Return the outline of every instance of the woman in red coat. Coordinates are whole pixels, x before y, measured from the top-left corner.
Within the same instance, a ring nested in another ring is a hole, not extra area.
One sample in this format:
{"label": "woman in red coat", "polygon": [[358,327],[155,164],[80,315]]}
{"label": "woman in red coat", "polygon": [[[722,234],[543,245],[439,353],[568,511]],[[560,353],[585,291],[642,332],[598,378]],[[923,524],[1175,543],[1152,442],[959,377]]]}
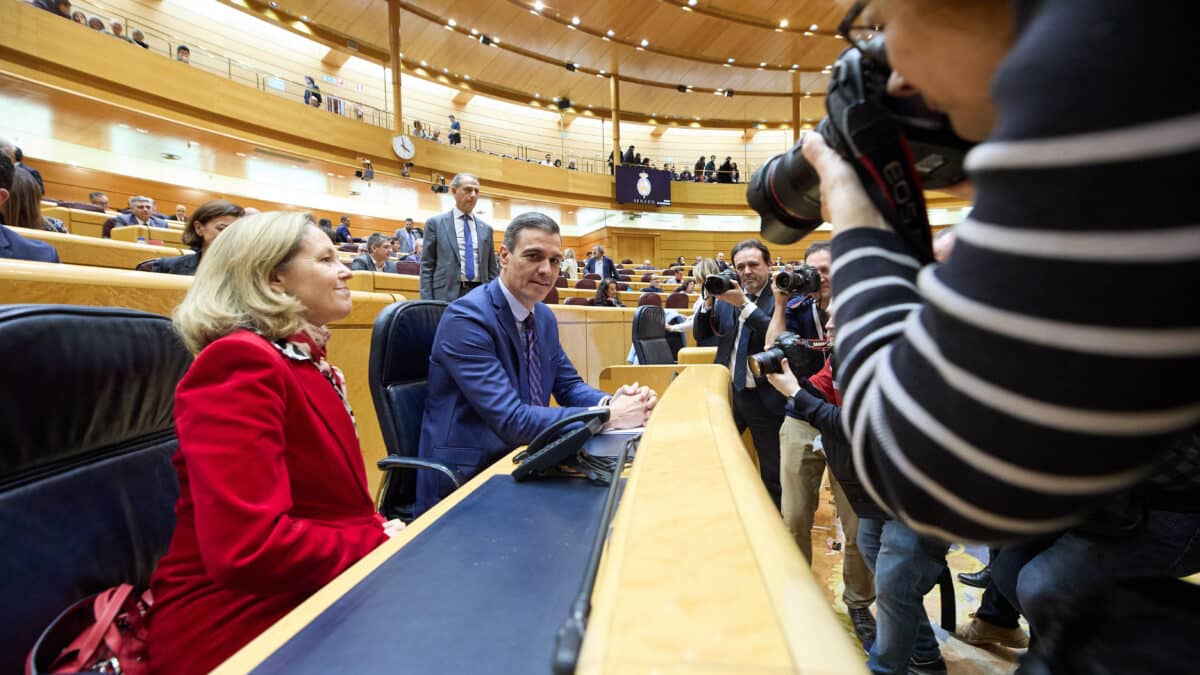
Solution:
{"label": "woman in red coat", "polygon": [[150,668],[154,673],[198,673],[209,671],[404,526],[397,521],[386,522],[376,513],[367,486],[361,452],[340,371],[325,360],[326,325],[350,313],[349,271],[339,262],[332,243],[305,214],[268,213],[237,220],[211,245],[175,318],[176,328],[197,358],[177,388],[174,413],[180,446],[174,460],[180,484],[175,534],[150,583],[156,602],[149,621]]}

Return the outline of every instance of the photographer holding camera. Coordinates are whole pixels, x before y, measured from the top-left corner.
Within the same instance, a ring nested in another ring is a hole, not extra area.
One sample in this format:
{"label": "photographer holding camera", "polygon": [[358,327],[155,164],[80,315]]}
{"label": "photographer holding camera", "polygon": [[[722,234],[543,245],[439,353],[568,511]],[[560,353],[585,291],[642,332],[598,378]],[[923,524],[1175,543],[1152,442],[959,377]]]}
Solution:
{"label": "photographer holding camera", "polygon": [[784,418],[785,398],[766,383],[765,378],[752,373],[747,366],[748,355],[762,352],[774,305],[772,299],[768,248],[760,240],[752,239],[737,243],[732,250],[733,268],[705,277],[704,284],[706,299],[696,312],[693,323],[693,335],[698,344],[715,336],[718,349],[714,363],[730,368],[732,374],[734,418],[740,433],[749,427],[757,453],[762,480],[777,508],[781,500],[779,465],[779,430]]}
{"label": "photographer holding camera", "polygon": [[[838,375],[844,392],[843,417],[862,484],[877,502],[917,532],[945,539],[1027,540],[1046,534],[1058,546],[1074,539],[1061,533],[1135,485],[1163,480],[1197,487],[1196,467],[1183,461],[1159,465],[1172,440],[1200,420],[1200,227],[1192,203],[1200,151],[1200,66],[1185,41],[1162,39],[1163,24],[1179,7],[1164,0],[982,0],[970,3],[894,0],[855,3],[839,28],[851,46],[835,66],[827,99],[830,116],[791,153],[764,166],[748,191],[774,241],[793,241],[813,226],[813,205],[834,225],[833,289],[840,331]],[[1129,541],[1122,549],[1145,557],[1175,550],[1166,567],[1172,577],[1200,569],[1196,495],[1185,489],[1186,497],[1137,511],[1155,545]],[[958,244],[947,262],[933,267],[922,188],[941,188],[969,175],[976,189],[975,210],[956,230]],[[1087,635],[1060,631],[1106,602],[1134,602],[1102,583],[1098,594],[1056,586],[1053,616],[1035,628],[1046,644]],[[981,142],[957,167],[952,144],[919,135],[936,126],[941,112],[960,137]],[[1164,650],[1132,639],[1115,647],[1140,651],[1139,659],[1121,661],[1126,672],[1151,672]],[[1052,573],[1072,580],[1094,557],[1068,556]],[[1170,593],[1140,596],[1159,605],[1192,589],[1182,584]],[[1047,572],[1026,564],[1019,572],[1018,586]],[[1167,611],[1127,609],[1113,616],[1165,616]],[[926,104],[921,125],[899,110]],[[1117,576],[1145,577],[1144,565],[1128,565]],[[1153,624],[1165,640],[1180,623]]]}

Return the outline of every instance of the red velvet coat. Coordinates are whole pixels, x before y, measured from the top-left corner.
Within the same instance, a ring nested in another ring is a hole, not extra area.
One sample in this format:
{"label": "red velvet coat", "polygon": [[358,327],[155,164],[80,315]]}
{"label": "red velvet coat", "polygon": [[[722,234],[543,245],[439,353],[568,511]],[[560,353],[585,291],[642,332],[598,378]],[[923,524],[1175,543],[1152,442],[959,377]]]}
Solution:
{"label": "red velvet coat", "polygon": [[385,540],[381,517],[376,514],[367,486],[361,451],[352,422],[339,396],[313,363],[286,358],[268,340],[248,331],[238,331],[205,347],[178,386],[174,411],[180,446],[174,460],[180,484],[176,527],[168,553],[161,559],[150,584],[156,601],[149,623],[150,665],[153,673],[197,673],[209,671]]}

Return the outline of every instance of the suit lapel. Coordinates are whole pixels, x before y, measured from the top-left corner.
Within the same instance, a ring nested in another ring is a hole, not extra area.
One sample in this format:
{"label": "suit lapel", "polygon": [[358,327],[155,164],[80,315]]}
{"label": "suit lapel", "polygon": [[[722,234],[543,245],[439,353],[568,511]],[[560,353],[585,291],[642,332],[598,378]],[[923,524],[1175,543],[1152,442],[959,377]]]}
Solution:
{"label": "suit lapel", "polygon": [[300,388],[304,393],[312,409],[337,441],[345,465],[363,492],[369,494],[364,472],[358,470],[361,453],[358,447],[347,445],[347,439],[357,439],[357,432],[340,398],[331,385],[311,362],[293,360],[285,357],[300,383]]}
{"label": "suit lapel", "polygon": [[461,271],[462,267],[462,262],[459,253],[459,244],[456,232],[456,222],[453,210],[449,214],[447,219],[449,223],[447,236],[442,238],[451,243],[450,247],[455,260]]}
{"label": "suit lapel", "polygon": [[517,367],[519,396],[524,400],[528,400],[528,368],[521,368],[522,359],[523,341],[517,333],[516,320],[510,308],[503,292],[499,287],[500,280],[492,280],[487,287],[502,332],[507,335],[513,350]]}

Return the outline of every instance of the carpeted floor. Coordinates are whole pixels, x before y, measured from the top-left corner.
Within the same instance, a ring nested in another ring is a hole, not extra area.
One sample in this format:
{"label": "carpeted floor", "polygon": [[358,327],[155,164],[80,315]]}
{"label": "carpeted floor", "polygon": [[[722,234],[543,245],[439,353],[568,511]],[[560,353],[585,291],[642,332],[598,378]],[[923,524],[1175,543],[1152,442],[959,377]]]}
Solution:
{"label": "carpeted floor", "polygon": [[[940,592],[936,587],[925,599],[925,605],[934,626],[949,673],[956,675],[1006,675],[1015,671],[1018,660],[1023,651],[1000,647],[980,648],[962,642],[938,626],[941,608]],[[823,586],[827,598],[852,640],[857,641],[841,597],[844,586],[842,578],[842,551],[833,549],[829,544],[835,536],[835,512],[832,495],[826,482],[821,489],[821,501],[813,531],[814,574]],[[953,573],[977,571],[985,565],[988,554],[986,547],[956,544],[951,546],[947,559]],[[982,590],[963,585],[955,576],[956,606],[959,626],[969,621],[969,614],[978,607]]]}

